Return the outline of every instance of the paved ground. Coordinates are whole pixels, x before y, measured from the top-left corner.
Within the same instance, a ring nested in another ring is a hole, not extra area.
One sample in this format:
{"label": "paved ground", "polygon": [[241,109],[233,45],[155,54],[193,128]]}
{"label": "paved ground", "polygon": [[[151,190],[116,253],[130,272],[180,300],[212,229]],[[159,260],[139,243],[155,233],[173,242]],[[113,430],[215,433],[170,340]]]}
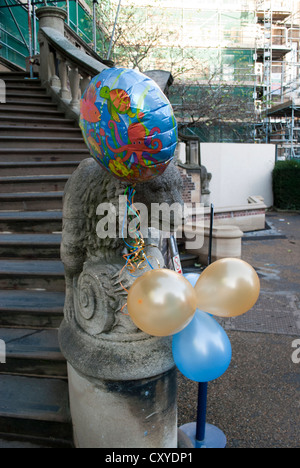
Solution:
{"label": "paved ground", "polygon": [[[229,369],[221,378],[209,384],[208,397],[207,422],[216,425],[226,434],[229,448],[300,448],[300,364],[293,363],[292,356],[296,350],[293,346],[293,342],[300,339],[300,214],[270,212],[267,216],[268,230],[248,235],[243,242],[242,258],[255,268],[261,278],[261,294],[259,300],[253,309],[243,316],[233,319],[219,320],[227,332],[233,348],[233,358]],[[179,425],[196,421],[197,399],[197,384],[179,374]]]}

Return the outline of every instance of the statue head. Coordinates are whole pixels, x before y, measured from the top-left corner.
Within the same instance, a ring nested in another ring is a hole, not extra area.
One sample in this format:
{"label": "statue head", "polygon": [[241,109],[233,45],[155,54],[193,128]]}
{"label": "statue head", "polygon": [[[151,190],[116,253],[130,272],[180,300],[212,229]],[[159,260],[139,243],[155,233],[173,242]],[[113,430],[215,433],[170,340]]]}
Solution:
{"label": "statue head", "polygon": [[135,201],[139,203],[143,204],[147,207],[149,216],[148,221],[149,227],[153,227],[160,230],[175,232],[184,219],[183,208],[184,204],[182,194],[183,182],[179,171],[174,162],[171,162],[163,174],[147,182],[137,184],[135,188],[136,190]]}

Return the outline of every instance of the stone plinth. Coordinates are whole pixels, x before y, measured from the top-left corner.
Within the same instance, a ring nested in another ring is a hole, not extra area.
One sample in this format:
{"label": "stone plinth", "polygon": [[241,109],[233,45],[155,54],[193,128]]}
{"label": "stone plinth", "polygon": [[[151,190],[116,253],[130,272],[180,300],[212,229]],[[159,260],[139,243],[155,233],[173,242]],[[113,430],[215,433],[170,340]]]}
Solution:
{"label": "stone plinth", "polygon": [[81,374],[68,364],[69,391],[71,406],[71,411],[74,430],[74,443],[77,448],[177,448],[176,407],[176,373],[174,369],[153,378],[125,381],[110,381],[90,378]]}
{"label": "stone plinth", "polygon": [[105,275],[121,271],[121,264],[116,263],[107,268],[100,262],[87,262],[76,283],[74,294],[75,318],[69,321],[64,320],[59,331],[60,346],[68,362],[69,392],[75,444],[79,448],[154,448],[158,447],[173,448],[177,447],[177,413],[175,372],[171,349],[171,337],[161,338],[150,336],[133,328],[129,316],[122,317],[124,327],[128,327],[128,331],[125,335],[121,329],[115,331],[111,330],[116,317],[110,313],[106,298],[108,290]]}
{"label": "stone plinth", "polygon": [[58,32],[64,35],[64,23],[67,18],[67,13],[64,9],[55,7],[50,7],[42,7],[36,10],[36,15],[39,20],[39,28],[48,27],[52,28]]}

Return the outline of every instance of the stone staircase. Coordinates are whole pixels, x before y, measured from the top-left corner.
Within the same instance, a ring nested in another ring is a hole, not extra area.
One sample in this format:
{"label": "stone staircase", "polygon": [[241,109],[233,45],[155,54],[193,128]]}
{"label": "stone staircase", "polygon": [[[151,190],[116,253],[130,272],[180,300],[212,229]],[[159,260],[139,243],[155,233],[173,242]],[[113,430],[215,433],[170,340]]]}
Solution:
{"label": "stone staircase", "polygon": [[62,200],[64,185],[81,160],[89,156],[78,125],[72,120],[65,119],[43,89],[38,79],[31,80],[25,73],[0,73],[0,78],[6,82],[6,104],[0,104],[0,339],[6,343],[6,363],[0,363],[0,448],[43,447],[72,447],[72,432],[69,412],[66,363],[59,349],[57,331],[63,316],[64,292],[64,271],[59,254],[62,224]]}
{"label": "stone staircase", "polygon": [[[66,119],[49,97],[38,78],[31,80],[27,73],[0,73],[0,78],[6,82],[6,104],[0,104],[0,339],[6,343],[6,363],[0,363],[0,448],[73,448],[71,420],[69,412],[67,370],[66,362],[59,349],[57,330],[63,317],[64,294],[64,270],[60,258],[62,219],[62,200],[65,183],[81,161],[90,156],[78,126],[73,120]],[[194,267],[195,257],[182,252],[182,264],[186,271]]]}

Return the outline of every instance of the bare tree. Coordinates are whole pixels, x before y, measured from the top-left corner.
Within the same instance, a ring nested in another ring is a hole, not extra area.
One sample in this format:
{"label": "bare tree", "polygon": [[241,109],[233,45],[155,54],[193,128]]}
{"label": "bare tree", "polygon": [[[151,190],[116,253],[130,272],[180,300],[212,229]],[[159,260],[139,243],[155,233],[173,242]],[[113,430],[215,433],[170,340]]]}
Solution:
{"label": "bare tree", "polygon": [[[244,140],[250,140],[253,136],[253,124],[257,121],[258,117],[255,108],[253,96],[253,88],[249,82],[249,69],[245,68],[244,72],[240,72],[235,81],[226,81],[223,77],[223,72],[221,67],[207,67],[203,64],[202,72],[198,72],[202,79],[194,79],[190,80],[179,76],[170,90],[170,98],[173,104],[178,120],[181,129],[187,128],[202,129],[207,136],[214,128],[220,126],[224,129],[229,128],[234,132],[239,125],[244,127]],[[209,70],[214,69],[212,73]]]}
{"label": "bare tree", "polygon": [[[117,66],[127,67],[144,71],[152,67],[159,57],[159,50],[162,44],[170,41],[173,32],[164,27],[162,29],[162,24],[168,24],[165,16],[162,10],[155,9],[151,6],[141,8],[134,4],[123,4],[120,9],[117,24],[114,32],[112,48],[113,53],[111,57]],[[114,25],[117,8],[117,3],[113,4],[107,0],[103,0],[98,6],[98,15],[104,25],[105,33],[101,47],[103,54],[107,53]]]}
{"label": "bare tree", "polygon": [[[180,31],[171,30],[168,26],[169,22],[163,10],[151,6],[142,8],[135,4],[126,3],[121,7],[113,41],[113,54],[112,58],[117,66],[137,69],[143,72],[150,69],[162,69],[170,71],[175,79],[174,83],[169,92],[169,97],[173,105],[181,128],[203,128],[207,134],[216,126],[222,124],[223,127],[238,124],[248,125],[250,134],[252,130],[251,124],[256,121],[256,116],[253,97],[253,88],[249,84],[249,77],[252,71],[248,65],[235,63],[234,77],[230,77],[230,81],[223,76],[223,67],[213,58],[204,59],[196,55],[193,50],[182,46],[180,36]],[[106,39],[102,49],[108,49],[118,3],[112,4],[107,0],[102,0],[99,6],[99,14],[106,29]],[[206,57],[212,55],[208,49]]]}

